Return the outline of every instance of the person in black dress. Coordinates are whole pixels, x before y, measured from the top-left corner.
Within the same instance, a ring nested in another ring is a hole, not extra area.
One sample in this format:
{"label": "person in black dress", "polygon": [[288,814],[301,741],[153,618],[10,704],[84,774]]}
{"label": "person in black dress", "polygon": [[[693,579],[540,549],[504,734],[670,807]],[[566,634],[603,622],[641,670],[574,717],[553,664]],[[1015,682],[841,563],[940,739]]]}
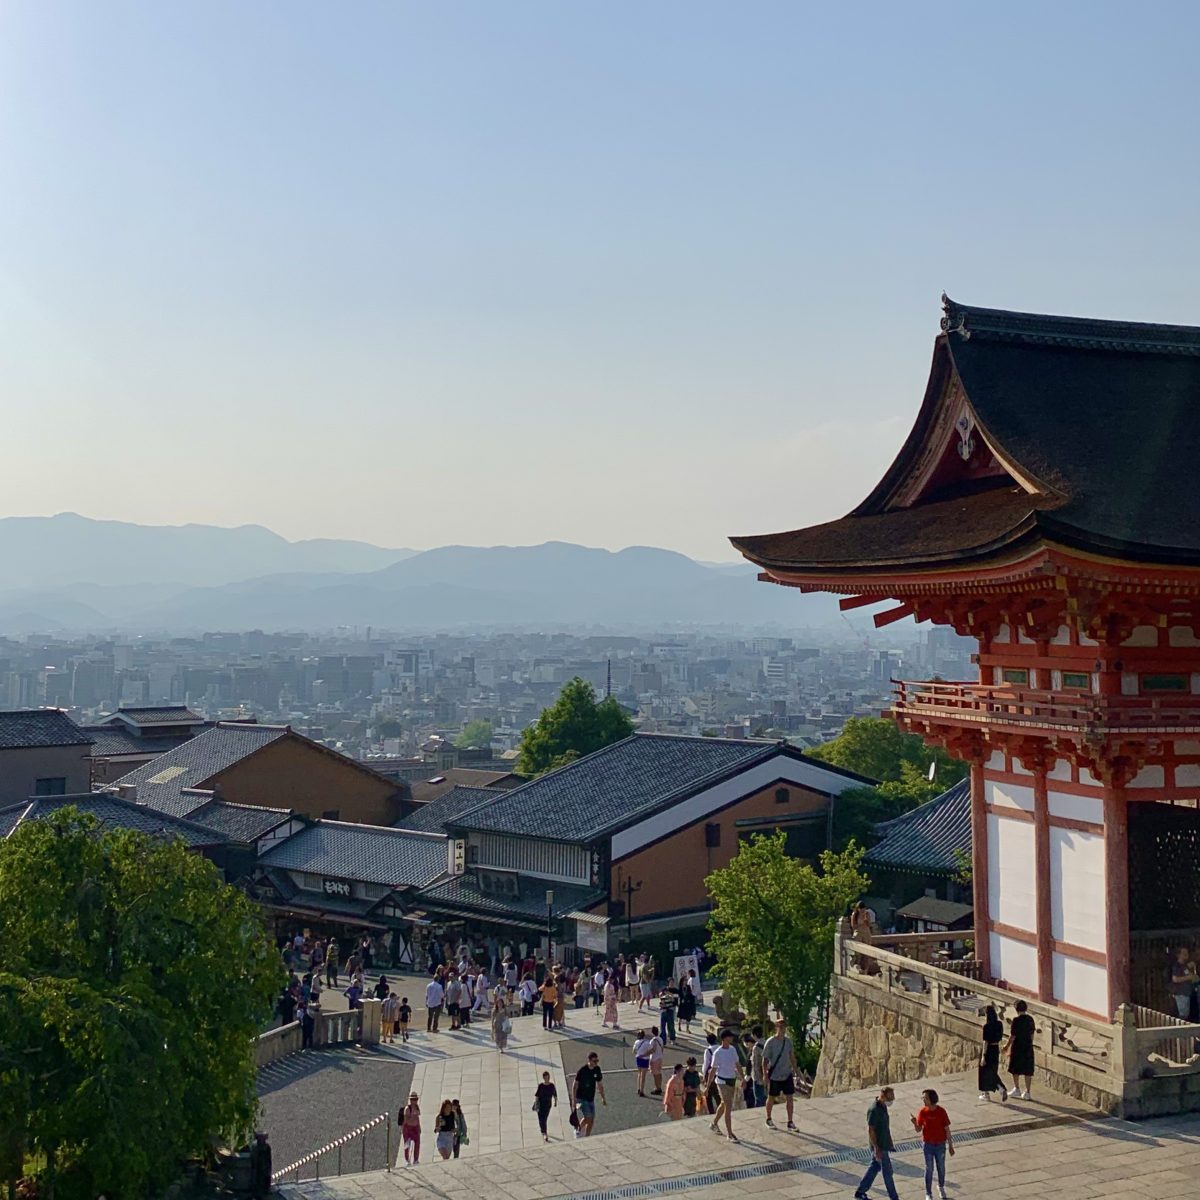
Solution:
{"label": "person in black dress", "polygon": [[544,1142],[549,1142],[547,1123],[551,1107],[557,1105],[557,1093],[556,1088],[551,1079],[549,1071],[542,1071],[542,1081],[536,1088],[533,1108],[537,1114],[540,1129]]}
{"label": "person in black dress", "polygon": [[[1011,1022],[1009,1039],[1004,1049],[1008,1052],[1008,1067],[1014,1081],[1013,1096],[1023,1099],[1030,1099],[1030,1089],[1035,1068],[1034,1047],[1035,1024],[1033,1018],[1027,1012],[1027,1003],[1020,999],[1015,1006],[1017,1014]],[[1020,1087],[1022,1077],[1025,1081],[1024,1091]]]}
{"label": "person in black dress", "polygon": [[986,1011],[986,1017],[982,1032],[983,1049],[978,1069],[979,1101],[990,1100],[993,1092],[999,1089],[1002,1102],[1006,1101],[1008,1093],[999,1076],[1000,1047],[1004,1033],[1003,1026],[993,1005],[988,1005]]}

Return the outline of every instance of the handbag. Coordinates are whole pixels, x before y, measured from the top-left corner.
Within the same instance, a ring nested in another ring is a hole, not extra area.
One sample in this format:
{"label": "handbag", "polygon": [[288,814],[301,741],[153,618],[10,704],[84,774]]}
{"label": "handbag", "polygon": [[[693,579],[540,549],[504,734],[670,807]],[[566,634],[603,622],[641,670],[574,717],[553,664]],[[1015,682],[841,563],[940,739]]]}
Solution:
{"label": "handbag", "polygon": [[507,1035],[511,1032],[512,1024],[510,1019],[506,1016],[501,1018],[498,1024],[498,1028],[502,1035]]}
{"label": "handbag", "polygon": [[573,1108],[568,1120],[570,1125],[575,1128],[578,1128],[580,1124],[580,1120],[577,1109]]}

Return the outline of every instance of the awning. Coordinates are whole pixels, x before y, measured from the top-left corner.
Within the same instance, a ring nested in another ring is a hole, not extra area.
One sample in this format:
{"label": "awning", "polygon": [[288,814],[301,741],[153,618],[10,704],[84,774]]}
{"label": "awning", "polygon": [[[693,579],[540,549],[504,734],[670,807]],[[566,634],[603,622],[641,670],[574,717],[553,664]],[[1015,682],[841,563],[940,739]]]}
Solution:
{"label": "awning", "polygon": [[605,915],[581,911],[572,911],[565,914],[566,919],[574,919],[575,921],[602,927],[606,927],[609,923],[609,918]]}

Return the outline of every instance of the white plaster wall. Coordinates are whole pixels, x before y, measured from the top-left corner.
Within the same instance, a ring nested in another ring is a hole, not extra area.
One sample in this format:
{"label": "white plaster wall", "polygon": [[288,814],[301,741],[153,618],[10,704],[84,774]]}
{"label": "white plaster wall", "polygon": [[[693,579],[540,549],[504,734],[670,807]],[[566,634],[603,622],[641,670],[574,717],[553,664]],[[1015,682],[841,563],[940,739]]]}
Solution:
{"label": "white plaster wall", "polygon": [[1200,786],[1200,765],[1194,764],[1178,764],[1175,769],[1175,785],[1179,787]]}
{"label": "white plaster wall", "polygon": [[996,979],[1036,993],[1038,989],[1037,954],[1036,947],[992,932],[990,940],[991,972]]}
{"label": "white plaster wall", "polygon": [[1066,956],[1055,952],[1053,956],[1052,974],[1054,995],[1058,1001],[1103,1018],[1107,1018],[1107,970],[1103,967]]}
{"label": "white plaster wall", "polygon": [[1011,642],[1011,632],[1010,627],[1006,624],[1001,624],[997,630],[993,638],[993,642],[1005,644]]}
{"label": "white plaster wall", "polygon": [[1128,696],[1137,696],[1139,693],[1139,679],[1136,673],[1128,672],[1123,672],[1121,676],[1121,694]]}
{"label": "white plaster wall", "polygon": [[1060,625],[1056,634],[1051,640],[1051,644],[1061,646],[1070,644],[1070,628],[1066,625]]}
{"label": "white plaster wall", "polygon": [[1160,765],[1149,765],[1142,768],[1127,786],[1131,788],[1162,788],[1165,784],[1164,767]]}
{"label": "white plaster wall", "polygon": [[1158,643],[1158,631],[1156,627],[1151,625],[1139,625],[1134,628],[1129,638],[1121,642],[1122,646],[1133,647],[1156,647]]}
{"label": "white plaster wall", "polygon": [[1200,755],[1200,741],[1189,739],[1179,739],[1174,744],[1176,752],[1181,755],[1187,754]]}
{"label": "white plaster wall", "polygon": [[1200,647],[1200,641],[1195,636],[1193,628],[1181,626],[1172,626],[1168,631],[1168,637],[1169,645],[1173,647]]}
{"label": "white plaster wall", "polygon": [[1030,823],[988,815],[988,867],[989,919],[1030,932],[1036,932],[1035,868],[1034,826]]}
{"label": "white plaster wall", "polygon": [[1071,779],[1071,764],[1069,760],[1060,758],[1054,760],[1053,766],[1047,773],[1047,779],[1069,782]]}
{"label": "white plaster wall", "polygon": [[1106,902],[1104,844],[1102,836],[1052,826],[1049,831],[1051,890],[1051,934],[1054,939],[1102,952],[1105,948],[1105,906]]}
{"label": "white plaster wall", "polygon": [[[1003,752],[995,749],[991,753],[985,765],[985,768],[1000,771],[1005,770],[1005,760]],[[1200,753],[1200,744],[1198,744],[1197,753]]]}
{"label": "white plaster wall", "polygon": [[984,784],[987,803],[996,807],[1016,808],[1032,813],[1034,809],[1034,792],[1032,787],[987,779],[985,778]]}
{"label": "white plaster wall", "polygon": [[1014,755],[1011,760],[1011,773],[1018,775],[1032,776],[1033,772],[1025,766],[1022,761],[1018,756]]}
{"label": "white plaster wall", "polygon": [[1085,785],[1099,788],[1103,786],[1090,770],[1084,767],[1080,767],[1079,772],[1079,783]]}
{"label": "white plaster wall", "polygon": [[1085,821],[1096,824],[1103,824],[1103,799],[1098,796],[1086,796],[1067,793],[1048,789],[1048,811],[1052,817]]}

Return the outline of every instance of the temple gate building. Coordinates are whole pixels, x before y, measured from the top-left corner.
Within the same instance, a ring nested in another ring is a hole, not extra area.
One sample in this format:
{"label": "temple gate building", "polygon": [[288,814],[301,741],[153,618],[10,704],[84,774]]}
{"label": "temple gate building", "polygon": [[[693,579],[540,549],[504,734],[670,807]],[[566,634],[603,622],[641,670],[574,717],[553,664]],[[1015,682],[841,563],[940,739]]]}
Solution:
{"label": "temple gate building", "polygon": [[970,764],[975,958],[980,979],[1064,1013],[1104,1022],[1169,1023],[1175,1010],[1167,991],[1170,952],[1200,934],[1200,559],[1200,328],[1044,316],[962,306],[944,297],[944,314],[921,410],[896,459],[870,495],[843,519],[786,533],[733,538],[736,549],[763,569],[760,579],[805,590],[838,593],[843,611],[888,600],[894,604],[874,617],[877,627],[912,616],[978,639],[978,679],[962,682],[897,683],[893,713],[900,724]]}

